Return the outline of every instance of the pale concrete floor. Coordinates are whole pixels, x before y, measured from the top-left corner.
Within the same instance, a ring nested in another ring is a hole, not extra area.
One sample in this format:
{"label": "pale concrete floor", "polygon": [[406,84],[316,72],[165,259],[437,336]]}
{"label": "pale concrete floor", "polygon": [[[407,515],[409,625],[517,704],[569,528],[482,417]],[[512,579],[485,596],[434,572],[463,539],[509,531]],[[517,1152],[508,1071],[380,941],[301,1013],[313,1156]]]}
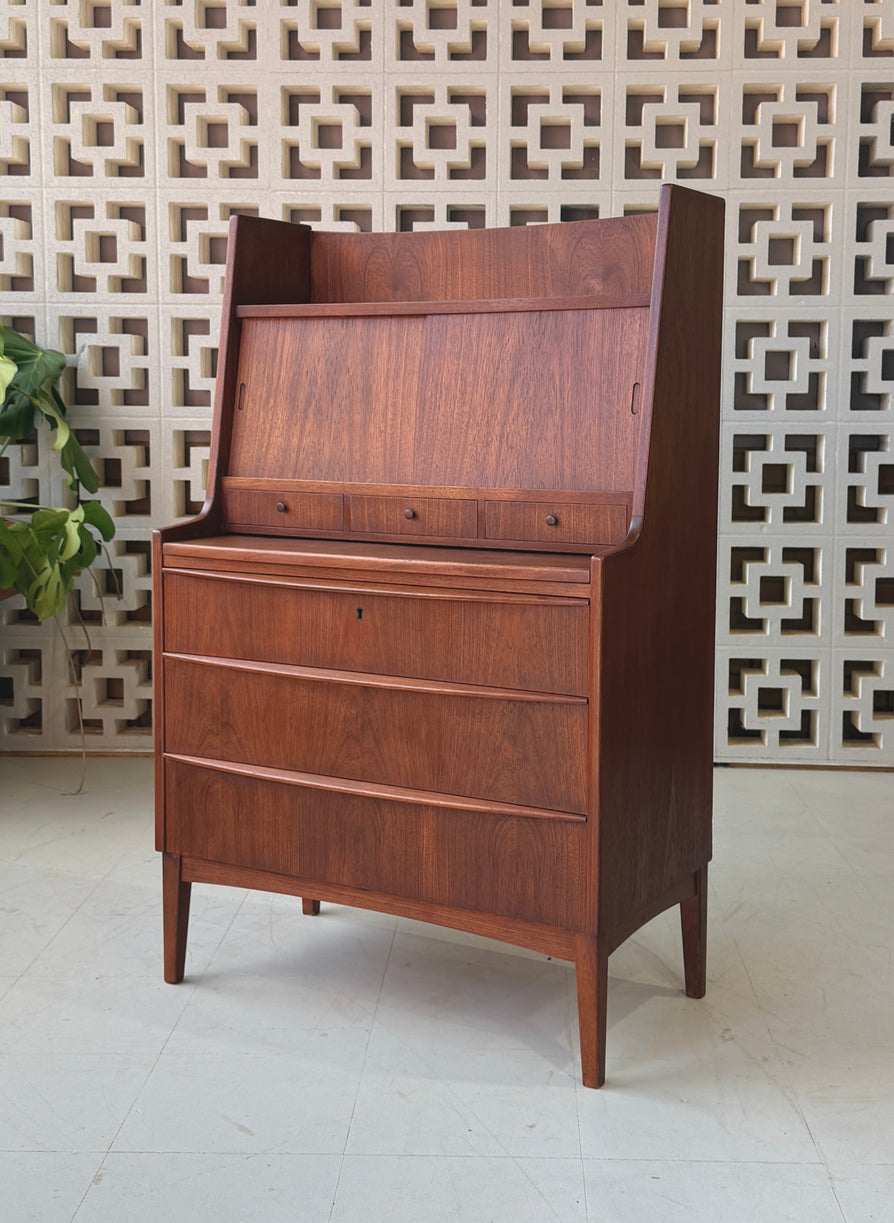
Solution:
{"label": "pale concrete floor", "polygon": [[578,1086],[573,973],[568,965],[454,932],[330,905],[310,920],[290,898],[195,886],[186,982],[168,987],[161,978],[160,867],[152,848],[151,763],[132,759],[92,759],[83,795],[67,796],[79,769],[71,759],[0,759],[0,1217],[4,1223],[319,1222],[338,1223],[683,1223],[864,1223],[894,1218],[894,774],[733,769],[716,771],[716,850],[711,872],[708,996],[701,1002],[683,997],[677,914],[659,917],[615,953],[610,964],[608,1083],[600,1092]]}

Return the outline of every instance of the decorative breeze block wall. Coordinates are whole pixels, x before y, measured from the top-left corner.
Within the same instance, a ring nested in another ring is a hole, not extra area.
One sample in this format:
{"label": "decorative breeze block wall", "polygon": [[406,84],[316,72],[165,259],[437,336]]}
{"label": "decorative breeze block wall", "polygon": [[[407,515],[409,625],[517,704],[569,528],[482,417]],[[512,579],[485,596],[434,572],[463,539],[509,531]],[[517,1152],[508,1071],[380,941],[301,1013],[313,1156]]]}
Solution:
{"label": "decorative breeze block wall", "polygon": [[[0,310],[4,319],[70,355],[66,389],[77,428],[103,476],[102,498],[119,523],[101,590],[85,577],[63,629],[34,623],[13,601],[4,603],[0,693],[2,748],[15,751],[77,748],[81,738],[73,678],[82,682],[88,748],[149,750],[152,718],[150,528],[197,511],[203,499],[227,221],[236,212],[258,213],[330,229],[366,231],[537,224],[654,209],[661,180],[723,193],[728,208],[717,630],[717,759],[772,763],[894,764],[894,628],[892,398],[894,375],[894,2],[888,0],[152,0],[0,0]],[[40,502],[61,497],[60,482],[40,441],[11,447],[0,462],[0,486]]]}

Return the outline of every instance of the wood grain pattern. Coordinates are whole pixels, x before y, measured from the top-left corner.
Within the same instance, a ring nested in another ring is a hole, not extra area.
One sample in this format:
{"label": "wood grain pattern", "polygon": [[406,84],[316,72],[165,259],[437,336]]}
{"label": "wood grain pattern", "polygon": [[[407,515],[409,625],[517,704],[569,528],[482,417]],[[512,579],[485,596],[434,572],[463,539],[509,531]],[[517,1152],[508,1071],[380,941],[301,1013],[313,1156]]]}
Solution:
{"label": "wood grain pattern", "polygon": [[490,582],[505,581],[536,590],[557,583],[569,593],[586,596],[591,580],[589,561],[570,555],[483,551],[467,552],[452,548],[394,546],[361,541],[314,541],[294,539],[250,539],[238,535],[172,542],[163,546],[164,565],[226,568],[231,565],[243,572],[279,572],[298,575],[306,571],[313,576],[355,576],[361,579],[386,575],[389,581],[412,580],[430,582],[442,577],[453,583],[469,578],[481,589],[494,588]]}
{"label": "wood grain pattern", "polygon": [[445,231],[428,233],[359,235],[324,233],[314,234],[311,269],[314,302],[457,301],[467,299],[594,297],[648,292],[651,286],[656,218],[650,214],[602,221],[496,230]]}
{"label": "wood grain pattern", "polygon": [[[336,885],[574,929],[579,920],[575,890],[568,887],[569,864],[574,862],[585,826],[574,822],[529,820],[387,801],[340,793],[325,793],[171,761],[168,766],[168,803],[175,814],[171,840],[181,855],[292,876],[324,885]],[[326,896],[323,885],[312,894]]]}
{"label": "wood grain pattern", "polygon": [[526,541],[533,540],[552,543],[557,548],[570,543],[616,544],[624,540],[628,527],[628,509],[621,505],[593,505],[555,500],[550,502],[485,501],[485,535],[488,540],[503,538]]}
{"label": "wood grain pattern", "polygon": [[[613,762],[600,772],[600,924],[606,932],[625,923],[626,915],[706,864],[711,855],[714,609],[719,412],[719,378],[722,283],[723,203],[719,199],[676,188],[662,197],[667,201],[660,223],[649,377],[643,389],[643,415],[650,439],[635,490],[634,516],[641,505],[641,527],[634,545],[603,558],[598,566],[602,603],[600,662],[602,708],[613,711],[600,722],[599,760]],[[617,642],[636,640],[636,649],[617,649]],[[650,696],[637,702],[630,697],[636,692]]]}
{"label": "wood grain pattern", "polygon": [[573,960],[573,938],[564,927],[547,925],[514,917],[438,904],[430,901],[407,899],[397,895],[356,889],[344,885],[327,883],[317,885],[299,877],[184,856],[182,868],[184,877],[190,881],[239,887],[301,897],[308,887],[317,887],[321,900],[381,912],[460,930],[523,947],[547,956]]}
{"label": "wood grain pattern", "polygon": [[507,298],[495,300],[469,299],[450,301],[392,301],[356,302],[268,304],[237,306],[235,312],[236,318],[335,318],[380,316],[384,313],[396,316],[440,314],[473,314],[519,312],[535,312],[558,309],[565,310],[624,309],[649,306],[652,288],[648,287],[636,292],[587,296],[558,296],[550,298]]}
{"label": "wood grain pattern", "polygon": [[224,521],[231,530],[244,525],[293,532],[304,530],[342,530],[344,525],[343,497],[341,493],[291,492],[276,490],[251,490],[223,488],[222,505]]}
{"label": "wood grain pattern", "polygon": [[[360,905],[511,941],[575,962],[583,1082],[598,1087],[605,1075],[607,966],[610,952],[658,912],[680,905],[686,993],[698,997],[705,989],[708,860],[711,854],[711,715],[723,202],[677,187],[662,188],[659,215],[512,230],[363,235],[328,234],[241,217],[232,226],[208,499],[202,515],[155,536],[158,842],[164,856],[165,976],[182,977],[190,883],[204,881],[292,893],[312,915],[321,900]],[[395,507],[415,515],[392,523]]]}
{"label": "wood grain pattern", "polygon": [[706,991],[707,890],[707,866],[703,866],[695,873],[695,895],[691,899],[681,902],[680,907],[684,962],[685,990],[688,997],[702,998]]}
{"label": "wood grain pattern", "polygon": [[[286,768],[339,777],[353,778],[572,812],[584,811],[587,705],[580,698],[525,699],[481,694],[479,689],[432,690],[372,684],[369,676],[349,680],[338,674],[266,669],[166,657],[167,750],[179,754]],[[194,715],[199,708],[206,712],[201,720]]]}
{"label": "wood grain pattern", "polygon": [[[577,602],[506,596],[501,600],[442,591],[403,593],[360,586],[350,589],[324,589],[308,583],[301,585],[173,572],[165,584],[169,621],[166,643],[169,652],[324,667],[582,696],[587,694],[587,605]],[[250,636],[244,631],[247,624],[254,626]]]}
{"label": "wood grain pattern", "polygon": [[366,534],[392,534],[475,539],[477,535],[477,501],[467,499],[422,497],[418,496],[382,497],[352,495],[347,498],[348,528]]}
{"label": "wood grain pattern", "polygon": [[639,308],[626,310],[396,317],[244,320],[239,373],[241,408],[235,412],[227,475],[239,477],[465,486],[622,491],[631,489],[641,421],[630,409],[633,384],[642,380],[649,311]]}
{"label": "wood grain pattern", "polygon": [[[288,769],[168,753],[166,759],[230,774],[269,780],[284,785],[296,785],[309,789],[382,800],[398,804],[408,804],[483,813],[487,815],[579,822],[587,821],[583,815],[475,797],[452,795],[443,791],[429,791],[389,785],[367,780],[361,781],[309,773]],[[665,906],[690,897],[690,887],[684,895],[676,896]]]}

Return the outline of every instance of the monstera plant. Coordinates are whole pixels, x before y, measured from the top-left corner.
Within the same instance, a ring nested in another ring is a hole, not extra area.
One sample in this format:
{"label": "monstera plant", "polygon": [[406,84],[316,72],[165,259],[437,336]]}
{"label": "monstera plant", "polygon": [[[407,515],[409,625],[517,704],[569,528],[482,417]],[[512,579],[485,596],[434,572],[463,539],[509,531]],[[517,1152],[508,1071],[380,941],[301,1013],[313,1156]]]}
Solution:
{"label": "monstera plant", "polygon": [[0,325],[0,459],[12,442],[27,440],[39,429],[46,426],[55,434],[52,447],[66,476],[71,505],[60,507],[37,505],[25,500],[0,499],[0,590],[19,592],[34,615],[43,620],[62,611],[76,576],[95,562],[103,542],[112,539],[115,529],[111,517],[98,501],[81,496],[98,492],[98,477],[66,419],[67,411],[56,387],[65,366],[64,354],[39,347],[10,327]]}

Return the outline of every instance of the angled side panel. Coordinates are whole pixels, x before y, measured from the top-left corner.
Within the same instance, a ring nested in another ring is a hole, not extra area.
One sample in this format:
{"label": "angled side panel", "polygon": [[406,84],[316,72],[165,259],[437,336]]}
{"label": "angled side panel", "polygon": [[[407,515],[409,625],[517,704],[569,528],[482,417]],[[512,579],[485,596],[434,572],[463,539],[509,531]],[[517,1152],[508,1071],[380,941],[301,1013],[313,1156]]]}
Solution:
{"label": "angled side panel", "polygon": [[601,929],[620,929],[630,913],[646,907],[710,858],[711,806],[713,664],[723,225],[723,201],[672,186],[663,190],[659,229],[649,366],[644,395],[643,479],[638,480],[637,497],[642,516],[638,537],[628,549],[605,559],[601,565],[603,610],[601,676],[603,711],[599,748],[600,849],[604,890],[600,900]]}

